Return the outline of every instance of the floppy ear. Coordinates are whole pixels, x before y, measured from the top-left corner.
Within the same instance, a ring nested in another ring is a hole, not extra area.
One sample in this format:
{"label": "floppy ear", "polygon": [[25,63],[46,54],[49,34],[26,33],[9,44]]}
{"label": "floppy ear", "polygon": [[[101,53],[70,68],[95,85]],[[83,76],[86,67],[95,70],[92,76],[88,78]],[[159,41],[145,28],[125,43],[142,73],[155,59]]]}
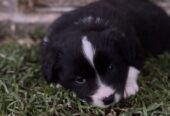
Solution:
{"label": "floppy ear", "polygon": [[133,32],[131,35],[126,35],[121,33],[117,33],[117,36],[115,40],[117,42],[115,42],[120,54],[121,54],[124,59],[128,64],[128,65],[133,66],[140,70],[143,66],[144,61],[145,57],[144,51],[139,39],[137,37]]}
{"label": "floppy ear", "polygon": [[45,44],[42,42],[40,46],[41,61],[42,65],[41,70],[42,68],[42,73],[45,79],[48,83],[55,82],[53,83],[57,83],[58,79],[58,72],[60,71],[59,58],[59,52],[57,48],[53,46],[52,45],[51,43]]}

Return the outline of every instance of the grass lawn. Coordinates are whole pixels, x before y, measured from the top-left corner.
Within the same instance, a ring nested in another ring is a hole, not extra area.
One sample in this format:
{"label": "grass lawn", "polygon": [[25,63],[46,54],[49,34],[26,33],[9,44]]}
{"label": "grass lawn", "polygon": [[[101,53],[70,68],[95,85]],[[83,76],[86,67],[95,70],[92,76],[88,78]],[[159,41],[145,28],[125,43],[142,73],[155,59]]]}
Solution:
{"label": "grass lawn", "polygon": [[139,81],[140,89],[139,93],[135,96],[130,97],[129,99],[123,100],[119,103],[107,109],[102,109],[94,107],[80,101],[73,93],[63,89],[64,88],[54,85],[47,85],[43,79],[40,72],[40,64],[38,56],[38,49],[35,45],[30,48],[20,45],[16,43],[7,43],[9,44],[0,45],[0,116],[7,116],[5,115],[14,116],[76,116],[103,116],[101,115],[113,116],[117,115],[124,116],[170,116],[170,55],[166,54],[161,56],[157,58],[149,58],[146,63],[144,70],[140,77]]}

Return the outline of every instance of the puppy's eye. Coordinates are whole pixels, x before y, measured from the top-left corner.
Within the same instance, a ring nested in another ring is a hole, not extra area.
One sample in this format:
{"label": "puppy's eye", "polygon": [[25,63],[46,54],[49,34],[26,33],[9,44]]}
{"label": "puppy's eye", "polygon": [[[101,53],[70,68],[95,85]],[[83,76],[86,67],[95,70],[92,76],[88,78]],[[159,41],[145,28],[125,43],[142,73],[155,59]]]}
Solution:
{"label": "puppy's eye", "polygon": [[110,64],[107,68],[108,73],[109,72],[114,70],[113,64]]}
{"label": "puppy's eye", "polygon": [[86,83],[86,79],[80,76],[78,76],[75,80],[75,81],[77,84],[81,84],[81,85]]}

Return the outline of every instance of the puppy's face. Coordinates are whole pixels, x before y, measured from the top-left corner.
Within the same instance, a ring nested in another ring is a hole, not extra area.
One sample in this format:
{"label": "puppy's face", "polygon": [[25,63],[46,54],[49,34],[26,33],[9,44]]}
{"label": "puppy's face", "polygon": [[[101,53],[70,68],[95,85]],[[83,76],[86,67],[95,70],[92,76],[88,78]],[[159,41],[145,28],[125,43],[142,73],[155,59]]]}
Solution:
{"label": "puppy's face", "polygon": [[[62,53],[57,57],[52,55],[48,58],[52,57],[55,59],[47,59],[52,61],[45,64],[51,66],[43,66],[45,67],[44,71],[50,74],[45,74],[46,76],[45,78],[48,80],[57,82],[64,87],[73,91],[82,99],[96,106],[102,107],[106,107],[113,103],[118,102],[121,98],[125,98],[131,95],[134,95],[138,90],[138,86],[136,82],[137,76],[139,72],[137,69],[129,65],[121,54],[112,37],[104,36],[101,35],[100,37],[92,35],[87,36],[82,36],[76,37],[70,41],[64,43],[62,48]],[[57,50],[56,50],[54,46],[53,50],[55,55]],[[45,70],[50,69],[47,71]]]}

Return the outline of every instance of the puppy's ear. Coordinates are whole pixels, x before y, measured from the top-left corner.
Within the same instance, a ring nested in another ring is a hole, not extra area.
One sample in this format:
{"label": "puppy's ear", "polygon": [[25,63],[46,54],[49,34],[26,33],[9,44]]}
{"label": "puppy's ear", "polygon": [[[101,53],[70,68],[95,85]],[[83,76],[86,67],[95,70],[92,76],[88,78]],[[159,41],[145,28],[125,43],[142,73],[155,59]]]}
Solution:
{"label": "puppy's ear", "polygon": [[41,66],[42,70],[42,73],[45,79],[48,83],[55,82],[53,83],[57,83],[58,79],[58,72],[60,71],[59,58],[59,48],[58,50],[55,46],[54,47],[52,43],[49,43],[45,44],[42,42],[40,46],[40,52],[41,56],[42,68]]}
{"label": "puppy's ear", "polygon": [[126,34],[128,35],[121,33],[115,32],[117,35],[115,39],[115,43],[117,47],[119,52],[124,59],[128,64],[128,65],[133,66],[139,69],[141,69],[143,66],[144,61],[145,57],[144,51],[139,39],[137,37],[134,33],[130,34]]}

